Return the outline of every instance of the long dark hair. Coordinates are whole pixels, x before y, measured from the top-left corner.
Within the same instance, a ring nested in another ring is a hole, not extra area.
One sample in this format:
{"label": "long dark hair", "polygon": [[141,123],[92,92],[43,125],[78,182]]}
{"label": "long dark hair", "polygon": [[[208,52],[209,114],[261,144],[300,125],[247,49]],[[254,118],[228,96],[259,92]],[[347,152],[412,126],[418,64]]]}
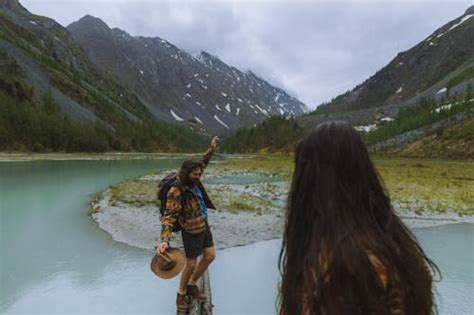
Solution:
{"label": "long dark hair", "polygon": [[[346,122],[322,123],[298,143],[295,154],[295,167],[288,199],[284,234],[279,260],[279,268],[282,278],[279,296],[280,309],[284,314],[297,315],[301,314],[303,303],[314,314],[389,314],[392,309],[400,308],[402,314],[424,315],[435,312],[432,289],[432,271],[439,271],[435,264],[427,257],[414,236],[394,212],[387,192],[370,158],[366,147],[357,131]],[[389,287],[393,290],[388,295],[368,257],[368,251],[375,255],[387,271]]]}
{"label": "long dark hair", "polygon": [[203,168],[203,164],[202,161],[196,160],[185,160],[181,165],[179,170],[177,174],[180,178],[182,184],[184,185],[188,185],[192,183],[192,182],[189,177],[189,175],[194,169],[199,168],[200,168],[202,172]]}

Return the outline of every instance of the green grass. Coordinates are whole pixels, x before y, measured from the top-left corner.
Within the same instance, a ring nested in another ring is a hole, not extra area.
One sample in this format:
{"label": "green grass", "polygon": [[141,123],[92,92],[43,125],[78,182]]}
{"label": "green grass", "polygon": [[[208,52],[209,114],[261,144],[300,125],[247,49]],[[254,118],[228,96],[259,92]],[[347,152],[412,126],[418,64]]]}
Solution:
{"label": "green grass", "polygon": [[388,190],[393,201],[400,204],[401,208],[408,210],[419,212],[429,211],[442,213],[450,211],[462,214],[474,215],[474,161],[458,161],[423,159],[375,159],[376,166]]}
{"label": "green grass", "polygon": [[388,149],[385,155],[392,156],[396,156],[414,158],[430,157],[434,158],[455,159],[472,159],[474,156],[474,115],[465,119],[464,121],[440,130],[421,139],[398,147]]}
{"label": "green grass", "polygon": [[[420,214],[428,211],[438,213],[454,212],[463,215],[474,215],[474,160],[459,161],[428,159],[412,159],[400,158],[392,159],[372,157],[377,169],[389,193],[393,204],[398,206],[403,210],[413,211]],[[230,159],[224,160],[210,166],[219,177],[220,172],[256,172],[260,174],[277,174],[283,177],[289,183],[293,170],[293,155],[284,155],[264,154],[241,159]],[[265,213],[271,208],[275,209],[272,198],[253,196],[247,193],[235,194],[231,187],[224,185],[210,185],[206,188],[217,209],[224,209],[232,213],[238,213],[242,211],[249,211],[259,215]],[[154,204],[156,197],[157,181],[147,180],[140,180],[132,178],[111,187],[112,195],[112,201],[117,201],[139,205]],[[262,189],[267,193],[276,192],[275,182],[263,183]]]}
{"label": "green grass", "polygon": [[156,206],[157,202],[157,198],[156,194],[158,186],[158,181],[140,180],[137,178],[131,178],[129,179],[109,187],[111,192],[111,202],[119,202],[133,204],[137,206],[142,206],[151,204]]}
{"label": "green grass", "polygon": [[[217,206],[217,210],[221,210],[236,214],[242,211],[251,212],[259,215],[277,210],[274,200],[280,189],[275,182],[252,184],[250,185],[258,185],[258,188],[274,197],[266,198],[247,193],[243,193],[238,189],[250,187],[245,184],[239,185],[213,184],[206,185],[206,189],[213,203]],[[232,160],[234,159],[223,160],[216,164],[212,164],[206,171],[204,177],[229,176],[236,173],[249,172],[258,174],[286,176],[287,177],[291,167],[291,157],[282,155],[272,155],[268,154],[246,159]],[[141,180],[136,177],[132,177],[109,187],[110,191],[110,200],[112,205],[123,203],[139,207],[150,205],[158,205],[157,194],[158,184],[159,180]],[[166,171],[157,175],[158,179],[170,171]]]}
{"label": "green grass", "polygon": [[[449,211],[465,214],[474,215],[474,160],[460,161],[425,159],[392,159],[375,157],[374,162],[388,190],[393,202],[399,204],[402,209],[420,212],[429,211],[442,213]],[[239,168],[271,173],[276,172],[282,175],[289,180],[293,170],[293,156],[274,155],[266,154],[243,160],[239,159],[222,161],[219,166],[234,170]]]}
{"label": "green grass", "polygon": [[[401,109],[399,114],[395,120],[383,126],[376,131],[365,133],[362,135],[365,141],[369,145],[371,145],[381,141],[389,139],[408,131],[432,124],[443,119],[454,115],[461,112],[465,112],[474,108],[474,102],[467,100],[470,96],[467,96],[465,100],[460,100],[458,104],[451,106],[451,108],[436,112],[435,109],[441,105],[432,100],[423,98],[419,102],[416,106]],[[454,103],[454,98],[448,101]]]}
{"label": "green grass", "polygon": [[254,155],[253,157],[244,159],[229,159],[221,161],[221,162],[215,166],[223,170],[247,170],[255,172],[260,172],[272,175],[277,175],[289,179],[293,171],[293,167],[292,163],[293,159],[293,154],[287,154],[282,153],[278,154],[262,154]]}
{"label": "green grass", "polygon": [[232,199],[231,199],[229,204],[230,204],[231,209],[242,210],[253,210],[254,208],[254,206],[246,201],[239,198],[234,198]]}
{"label": "green grass", "polygon": [[463,82],[474,78],[474,65],[472,65],[463,70],[462,72],[455,77],[448,81],[447,86],[448,89],[450,89],[455,86]]}

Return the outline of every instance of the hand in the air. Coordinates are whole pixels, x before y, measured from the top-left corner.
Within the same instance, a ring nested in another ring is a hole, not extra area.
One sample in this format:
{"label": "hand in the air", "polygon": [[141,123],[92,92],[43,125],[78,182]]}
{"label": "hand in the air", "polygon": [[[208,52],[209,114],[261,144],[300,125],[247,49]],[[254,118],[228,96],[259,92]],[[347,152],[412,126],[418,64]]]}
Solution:
{"label": "hand in the air", "polygon": [[217,144],[218,136],[214,136],[211,141],[211,147],[215,149],[217,146]]}

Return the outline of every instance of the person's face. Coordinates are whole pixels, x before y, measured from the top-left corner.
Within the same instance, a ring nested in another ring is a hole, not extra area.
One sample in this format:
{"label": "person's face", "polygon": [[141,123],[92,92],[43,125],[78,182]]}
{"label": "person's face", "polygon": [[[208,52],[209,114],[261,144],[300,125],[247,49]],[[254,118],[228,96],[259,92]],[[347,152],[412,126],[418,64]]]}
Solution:
{"label": "person's face", "polygon": [[201,168],[194,168],[189,174],[189,179],[194,182],[197,182],[200,178],[202,172]]}

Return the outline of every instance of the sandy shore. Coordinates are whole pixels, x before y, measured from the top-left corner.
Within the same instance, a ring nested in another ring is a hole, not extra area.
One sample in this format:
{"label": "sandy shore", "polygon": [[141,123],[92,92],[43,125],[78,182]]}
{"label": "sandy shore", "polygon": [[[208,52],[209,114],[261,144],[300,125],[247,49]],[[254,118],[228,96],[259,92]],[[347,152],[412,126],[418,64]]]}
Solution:
{"label": "sandy shore", "polygon": [[[152,206],[138,207],[131,206],[127,204],[117,204],[113,206],[105,199],[100,202],[100,210],[92,215],[93,219],[98,223],[99,227],[110,234],[114,240],[136,247],[151,250],[159,243],[161,227],[157,208]],[[209,222],[216,248],[220,249],[237,246],[245,245],[262,240],[280,238],[283,230],[283,219],[273,214],[266,214],[258,215],[248,212],[249,213],[242,212],[237,214],[209,209]],[[180,233],[174,233],[170,244],[174,247],[182,247],[181,238]]]}
{"label": "sandy shore", "polygon": [[404,210],[398,212],[404,223],[411,228],[419,228],[430,227],[447,224],[460,223],[474,223],[474,216],[470,215],[462,215],[462,216],[457,213],[451,212],[441,213],[427,212],[420,215],[413,212]]}
{"label": "sandy shore", "polygon": [[[204,183],[214,203],[218,206],[219,210],[209,209],[209,222],[217,249],[246,245],[255,242],[282,237],[284,222],[283,214],[286,196],[289,187],[289,183],[270,174],[230,170],[215,169],[207,170]],[[91,216],[98,223],[99,227],[111,235],[114,240],[147,250],[153,250],[154,246],[158,244],[161,227],[157,205],[153,200],[152,192],[148,194],[149,201],[144,203],[137,203],[129,200],[123,188],[118,195],[125,194],[121,199],[113,189],[109,188],[98,195],[91,204]],[[420,228],[446,224],[466,222],[474,223],[474,216],[461,216],[456,213],[448,212],[443,213],[425,212],[421,214],[404,210],[395,202],[395,209],[405,223],[412,228]],[[125,184],[124,187],[138,185],[138,191],[144,191],[143,187],[156,187],[157,182],[165,173],[142,176],[133,181],[137,184]],[[180,233],[174,233],[170,244],[175,247],[182,247]],[[224,178],[234,178],[239,175],[242,183],[226,183],[218,180]],[[257,182],[250,183],[244,181],[249,178]],[[249,206],[251,210],[239,209]],[[134,194],[132,188],[127,194]],[[258,182],[259,177],[263,182]]]}

